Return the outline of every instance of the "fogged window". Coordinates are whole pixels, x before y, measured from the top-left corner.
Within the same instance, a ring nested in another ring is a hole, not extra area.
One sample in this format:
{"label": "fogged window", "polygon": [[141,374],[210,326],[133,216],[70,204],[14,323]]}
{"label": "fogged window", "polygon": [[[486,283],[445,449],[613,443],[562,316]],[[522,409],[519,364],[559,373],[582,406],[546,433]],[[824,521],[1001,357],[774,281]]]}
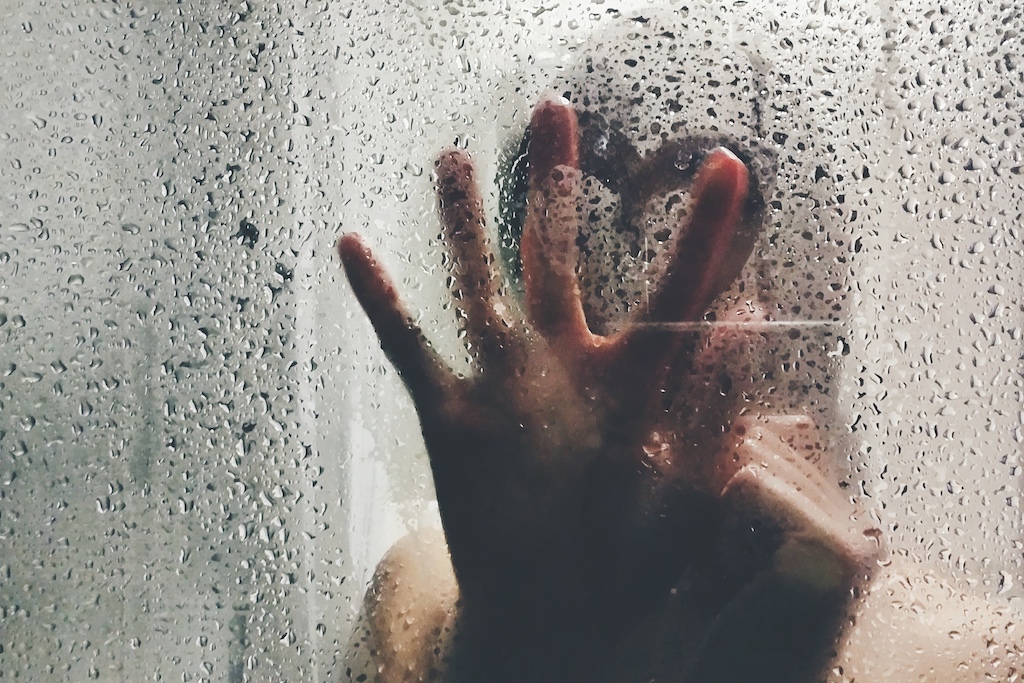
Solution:
{"label": "fogged window", "polygon": [[[849,492],[876,516],[892,550],[1000,606],[1018,597],[1022,418],[1022,282],[1024,18],[1016,3],[737,2],[724,5],[675,2],[420,3],[108,2],[73,1],[11,5],[3,23],[0,176],[0,680],[344,680],[361,599],[378,558],[405,530],[435,523],[432,482],[412,405],[341,276],[334,248],[339,233],[358,230],[376,248],[438,350],[460,368],[469,365],[451,310],[433,188],[433,158],[447,147],[473,151],[504,262],[516,261],[515,164],[531,108],[544,93],[564,95],[639,155],[679,137],[740,140],[762,185],[765,229],[754,249],[749,276],[771,294],[779,319],[831,322],[841,369],[828,386],[843,444],[832,463]],[[588,312],[607,326],[642,298],[667,236],[662,225],[622,220],[621,196],[593,178],[594,230],[579,262]]]}

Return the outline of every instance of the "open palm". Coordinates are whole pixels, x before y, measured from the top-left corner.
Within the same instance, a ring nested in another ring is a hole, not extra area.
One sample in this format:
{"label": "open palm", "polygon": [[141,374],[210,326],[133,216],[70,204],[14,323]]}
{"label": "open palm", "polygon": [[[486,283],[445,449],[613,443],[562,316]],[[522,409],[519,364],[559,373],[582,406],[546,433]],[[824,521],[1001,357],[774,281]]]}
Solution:
{"label": "open palm", "polygon": [[725,517],[723,489],[745,467],[743,457],[722,457],[736,420],[718,389],[685,379],[711,346],[706,338],[674,334],[657,324],[699,321],[722,288],[732,283],[750,250],[749,240],[736,238],[750,182],[743,162],[722,147],[707,155],[691,187],[688,220],[679,230],[665,275],[646,307],[618,332],[602,337],[590,331],[581,304],[576,269],[582,190],[576,113],[567,103],[549,100],[535,108],[530,130],[528,199],[521,246],[526,315],[501,289],[487,241],[482,202],[472,161],[462,152],[447,152],[437,163],[440,211],[454,265],[453,287],[477,370],[470,378],[459,377],[433,351],[400,301],[395,288],[358,235],[344,236],[338,246],[349,279],[380,340],[414,398],[431,463],[442,521],[464,611],[490,636],[483,648],[513,654],[527,649],[535,662],[556,632],[562,668],[579,672],[577,652],[612,642],[623,625],[668,597],[681,580],[705,581],[707,608],[714,612],[763,566],[758,558],[733,577],[714,565]]}

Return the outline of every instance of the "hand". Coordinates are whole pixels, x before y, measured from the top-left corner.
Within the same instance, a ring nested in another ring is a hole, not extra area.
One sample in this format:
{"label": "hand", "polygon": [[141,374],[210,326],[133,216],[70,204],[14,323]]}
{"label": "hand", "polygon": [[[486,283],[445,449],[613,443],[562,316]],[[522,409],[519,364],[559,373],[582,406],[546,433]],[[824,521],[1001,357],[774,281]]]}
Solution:
{"label": "hand", "polygon": [[[502,292],[485,234],[485,219],[472,161],[462,152],[447,152],[437,163],[439,206],[454,269],[453,287],[477,371],[472,378],[459,378],[433,351],[401,303],[394,286],[357,235],[345,235],[338,247],[349,279],[380,340],[414,398],[431,463],[441,516],[463,606],[493,633],[492,647],[529,651],[534,659],[553,632],[561,656],[571,659],[575,648],[591,648],[664,599],[683,577],[707,582],[710,612],[718,608],[764,566],[749,567],[726,580],[716,566],[720,538],[730,501],[736,497],[761,501],[752,457],[734,455],[750,449],[729,449],[734,411],[716,384],[698,376],[706,354],[720,352],[721,345],[749,343],[742,335],[729,340],[675,333],[655,324],[699,321],[715,297],[735,278],[750,248],[750,240],[737,237],[749,184],[746,168],[735,155],[721,148],[709,153],[690,189],[689,219],[679,231],[664,278],[648,304],[621,331],[606,337],[591,333],[584,315],[575,271],[582,188],[576,114],[565,102],[545,101],[533,113],[529,154],[529,187],[521,250],[525,290],[525,321],[513,300]],[[801,497],[793,494],[788,505],[754,505],[769,517],[790,518]]]}

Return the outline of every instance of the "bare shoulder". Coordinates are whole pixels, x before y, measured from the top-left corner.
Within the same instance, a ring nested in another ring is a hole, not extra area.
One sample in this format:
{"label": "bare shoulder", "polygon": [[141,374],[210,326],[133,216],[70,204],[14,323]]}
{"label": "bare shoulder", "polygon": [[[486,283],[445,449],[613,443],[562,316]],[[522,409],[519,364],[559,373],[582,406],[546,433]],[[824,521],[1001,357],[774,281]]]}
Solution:
{"label": "bare shoulder", "polygon": [[859,683],[900,683],[923,680],[935,683],[967,683],[1014,680],[1024,664],[1024,629],[1021,625],[1021,607],[1004,600],[998,603],[979,595],[968,594],[923,568],[896,559],[892,565],[879,571],[853,612],[853,622],[845,634],[828,680],[832,683],[855,681]]}
{"label": "bare shoulder", "polygon": [[444,536],[441,531],[432,529],[412,532],[393,545],[378,564],[371,587],[366,596],[365,608],[370,634],[370,643],[377,672],[377,683],[417,683],[442,679],[444,658],[454,625],[458,591]]}

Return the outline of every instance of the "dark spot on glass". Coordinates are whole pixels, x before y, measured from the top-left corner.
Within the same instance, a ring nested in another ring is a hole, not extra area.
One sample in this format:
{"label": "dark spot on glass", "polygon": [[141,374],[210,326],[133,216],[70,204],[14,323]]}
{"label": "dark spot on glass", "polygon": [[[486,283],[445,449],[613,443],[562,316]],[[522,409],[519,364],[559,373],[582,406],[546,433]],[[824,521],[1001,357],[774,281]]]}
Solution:
{"label": "dark spot on glass", "polygon": [[238,232],[234,236],[240,239],[241,243],[248,248],[254,248],[260,237],[258,228],[254,223],[242,218]]}

